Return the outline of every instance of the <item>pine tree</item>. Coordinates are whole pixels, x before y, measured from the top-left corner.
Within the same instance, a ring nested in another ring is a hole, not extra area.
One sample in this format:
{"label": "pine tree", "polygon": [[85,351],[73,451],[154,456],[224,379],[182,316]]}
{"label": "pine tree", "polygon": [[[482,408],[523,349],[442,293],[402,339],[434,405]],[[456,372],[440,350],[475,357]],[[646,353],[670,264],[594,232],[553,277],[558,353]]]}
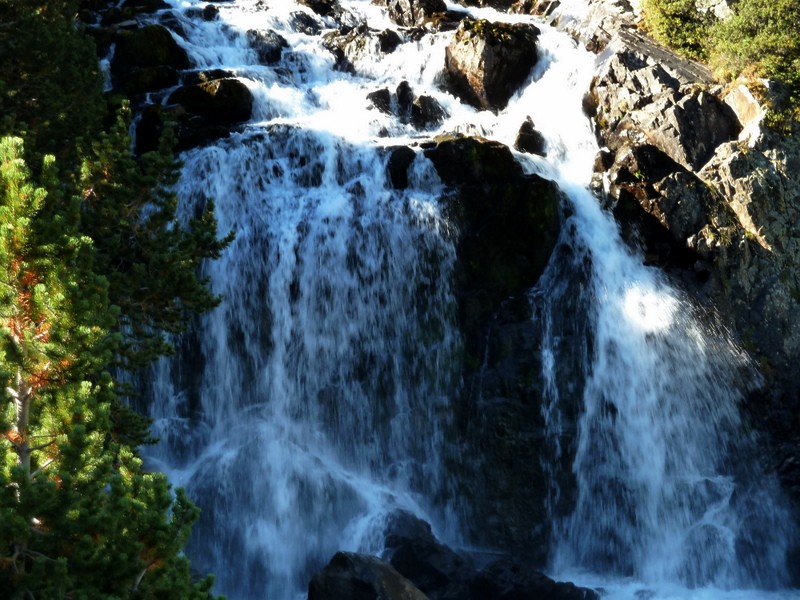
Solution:
{"label": "pine tree", "polygon": [[94,271],[94,251],[91,240],[78,232],[78,215],[64,215],[57,223],[39,221],[40,211],[56,181],[53,159],[48,157],[42,169],[42,185],[35,185],[22,157],[22,140],[3,137],[0,141],[0,323],[2,330],[0,373],[5,390],[0,412],[0,587],[9,598],[128,598],[133,599],[182,598],[193,599],[210,598],[211,579],[193,582],[185,559],[179,554],[198,511],[179,490],[174,500],[165,476],[145,472],[134,448],[127,445],[112,421],[116,399],[112,377],[104,371],[119,340],[107,328],[115,321],[115,312],[109,305],[105,280]]}
{"label": "pine tree", "polygon": [[161,148],[137,158],[131,155],[126,108],[124,104],[111,131],[99,135],[83,165],[83,193],[82,228],[94,239],[101,262],[98,269],[108,278],[111,302],[121,309],[121,317],[117,329],[126,337],[119,356],[121,365],[127,368],[137,368],[172,350],[164,334],[184,331],[193,316],[215,307],[219,301],[208,289],[206,280],[198,275],[203,260],[216,258],[232,239],[232,234],[217,240],[217,226],[213,202],[209,202],[201,213],[182,225],[176,220],[177,198],[172,188],[177,181],[180,165],[171,152],[172,138],[168,132],[163,137]]}

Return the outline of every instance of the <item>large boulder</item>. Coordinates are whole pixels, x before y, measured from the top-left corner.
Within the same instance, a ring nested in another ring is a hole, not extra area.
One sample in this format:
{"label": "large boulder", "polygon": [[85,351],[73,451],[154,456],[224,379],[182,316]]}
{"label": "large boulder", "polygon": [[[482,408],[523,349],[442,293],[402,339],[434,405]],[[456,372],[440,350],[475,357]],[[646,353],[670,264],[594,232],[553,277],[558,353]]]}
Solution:
{"label": "large boulder", "polygon": [[536,175],[525,175],[508,147],[500,143],[476,137],[440,136],[433,147],[425,149],[425,156],[432,161],[440,177],[453,191],[447,201],[447,212],[459,232],[457,277],[462,323],[468,340],[473,339],[491,314],[505,298],[522,293],[534,285],[546,266],[560,230],[559,204],[561,197],[555,184]]}
{"label": "large boulder", "polygon": [[[190,64],[187,52],[177,42],[168,29],[160,25],[149,25],[135,30],[120,30],[116,37],[116,45],[111,64],[112,79],[116,87],[124,88],[127,78],[134,77],[146,80],[147,75],[141,75],[142,71],[151,71],[155,73],[151,78],[157,82],[172,81],[177,78],[177,71],[188,68]],[[149,89],[140,90],[141,86],[147,88],[152,86],[137,84],[136,91],[149,91]]]}
{"label": "large boulder", "polygon": [[465,102],[479,109],[497,111],[504,108],[512,96],[526,80],[537,60],[536,48],[539,31],[535,26],[528,24],[493,23],[484,19],[463,19],[446,50],[445,65],[449,89]]}
{"label": "large boulder", "polygon": [[252,94],[247,86],[237,78],[224,78],[197,84],[183,86],[174,91],[169,97],[168,103],[182,105],[188,112],[201,117],[207,124],[228,126],[246,121],[251,118],[253,99]]}
{"label": "large boulder", "polygon": [[338,552],[326,567],[312,578],[308,591],[308,600],[429,600],[426,596],[407,579],[402,576],[389,564],[373,556],[346,552]]}
{"label": "large boulder", "polygon": [[389,516],[385,530],[385,555],[398,572],[407,578],[432,600],[456,599],[465,596],[465,584],[475,575],[475,569],[470,558],[453,550],[436,539],[432,532],[429,524],[407,511],[397,510]]}

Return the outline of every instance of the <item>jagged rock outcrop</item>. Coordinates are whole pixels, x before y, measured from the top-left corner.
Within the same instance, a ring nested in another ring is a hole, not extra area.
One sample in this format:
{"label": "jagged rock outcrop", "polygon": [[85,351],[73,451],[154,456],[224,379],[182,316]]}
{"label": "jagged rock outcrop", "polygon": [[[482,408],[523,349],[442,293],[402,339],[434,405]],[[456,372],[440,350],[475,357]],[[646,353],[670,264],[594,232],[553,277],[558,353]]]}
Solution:
{"label": "jagged rock outcrop", "polygon": [[[650,261],[664,266],[700,302],[713,304],[723,322],[759,365],[765,382],[762,390],[746,406],[758,428],[767,433],[771,450],[768,467],[775,469],[788,492],[800,507],[800,384],[791,367],[800,360],[800,202],[800,145],[795,138],[780,136],[759,128],[765,110],[741,81],[727,88],[716,85],[705,67],[680,58],[629,28],[638,17],[627,5],[604,0],[589,0],[586,13],[577,17],[556,11],[563,28],[604,54],[586,106],[596,121],[598,137],[607,147],[596,166],[603,175],[613,211],[632,240],[644,247]],[[708,10],[718,10],[717,3],[709,3]]]}
{"label": "jagged rock outcrop", "polygon": [[524,24],[492,23],[484,19],[473,20],[469,18],[462,20],[451,42],[446,48],[445,67],[450,90],[465,102],[479,109],[497,111],[504,108],[511,97],[528,77],[537,60],[536,42],[540,31],[534,25]]}

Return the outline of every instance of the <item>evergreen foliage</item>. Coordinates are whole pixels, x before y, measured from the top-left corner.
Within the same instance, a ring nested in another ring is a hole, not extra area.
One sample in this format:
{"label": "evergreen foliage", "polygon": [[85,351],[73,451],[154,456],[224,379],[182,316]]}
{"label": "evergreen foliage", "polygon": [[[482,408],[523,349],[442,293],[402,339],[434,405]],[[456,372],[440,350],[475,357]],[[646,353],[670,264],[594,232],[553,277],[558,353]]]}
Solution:
{"label": "evergreen foliage", "polygon": [[701,15],[696,8],[695,0],[644,0],[642,4],[642,11],[649,31],[657,41],[681,52],[685,55],[696,60],[703,60],[707,57],[706,50],[706,35],[711,18]]}
{"label": "evergreen foliage", "polygon": [[11,600],[63,598],[154,599],[211,599],[211,578],[195,581],[180,551],[199,512],[179,489],[173,493],[164,475],[144,471],[136,447],[149,440],[149,421],[124,404],[110,370],[140,367],[170,350],[164,334],[183,330],[194,314],[212,308],[217,302],[198,273],[203,260],[217,256],[230,239],[217,240],[212,206],[183,224],[176,220],[177,199],[171,189],[180,167],[171,153],[169,135],[160,149],[137,158],[132,155],[125,103],[105,99],[94,46],[75,20],[76,3],[71,0],[0,0],[0,388],[0,595]]}
{"label": "evergreen foliage", "polygon": [[0,418],[0,588],[11,598],[210,598],[211,579],[193,583],[185,559],[179,553],[199,512],[180,491],[174,501],[164,475],[143,472],[141,461],[111,421],[116,400],[112,378],[105,370],[118,337],[107,332],[117,313],[109,304],[105,279],[94,272],[92,241],[78,231],[78,218],[60,220],[57,234],[52,222],[39,227],[38,218],[50,188],[56,181],[53,160],[49,156],[42,170],[45,185],[35,185],[22,157],[22,139],[3,137],[0,141],[0,320],[2,339],[0,346],[0,374],[5,391]]}

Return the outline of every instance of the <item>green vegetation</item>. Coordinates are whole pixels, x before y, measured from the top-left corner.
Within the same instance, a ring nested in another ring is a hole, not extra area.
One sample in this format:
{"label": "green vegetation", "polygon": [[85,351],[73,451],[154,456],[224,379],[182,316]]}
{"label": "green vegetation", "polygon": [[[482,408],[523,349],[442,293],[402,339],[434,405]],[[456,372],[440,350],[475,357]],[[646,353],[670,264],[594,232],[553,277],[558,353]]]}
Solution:
{"label": "green vegetation", "polygon": [[796,126],[800,116],[800,4],[795,0],[739,0],[731,5],[733,13],[729,18],[718,20],[711,14],[698,11],[695,0],[643,0],[643,12],[646,26],[654,38],[691,58],[707,62],[721,80],[731,80],[741,75],[750,78],[767,78],[777,83],[777,89],[771,91],[772,113],[768,123],[786,129]]}
{"label": "green vegetation", "polygon": [[181,331],[195,314],[212,308],[217,302],[197,273],[201,261],[217,256],[229,239],[218,240],[212,205],[188,224],[176,223],[176,199],[170,188],[179,170],[166,140],[162,148],[138,158],[131,155],[125,101],[104,98],[94,45],[74,20],[78,7],[69,0],[0,0],[0,133],[0,385],[3,390],[0,405],[0,589],[9,600],[65,598],[154,599],[210,599],[211,577],[195,579],[180,551],[199,512],[178,489],[173,495],[164,475],[144,472],[136,447],[149,439],[147,420],[127,407],[111,374],[117,368],[138,368],[170,350],[164,333]]}

